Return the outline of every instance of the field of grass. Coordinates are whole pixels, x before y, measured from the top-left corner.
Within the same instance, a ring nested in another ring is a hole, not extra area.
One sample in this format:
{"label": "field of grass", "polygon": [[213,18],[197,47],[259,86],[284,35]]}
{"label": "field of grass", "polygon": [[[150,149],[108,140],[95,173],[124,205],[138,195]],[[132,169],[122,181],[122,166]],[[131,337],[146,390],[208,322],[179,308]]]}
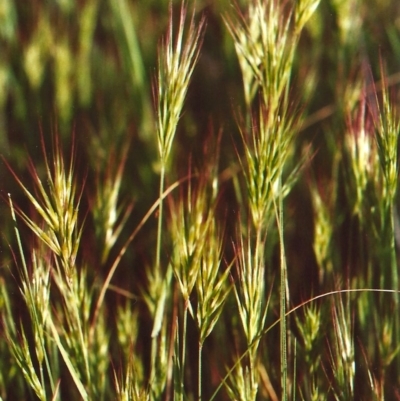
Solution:
{"label": "field of grass", "polygon": [[1,157],[0,388],[0,400],[177,400],[283,400],[400,400],[400,315],[399,272],[400,225],[398,183],[400,116],[400,2],[388,0],[193,0],[40,0],[28,2],[5,0],[0,1],[0,149]]}

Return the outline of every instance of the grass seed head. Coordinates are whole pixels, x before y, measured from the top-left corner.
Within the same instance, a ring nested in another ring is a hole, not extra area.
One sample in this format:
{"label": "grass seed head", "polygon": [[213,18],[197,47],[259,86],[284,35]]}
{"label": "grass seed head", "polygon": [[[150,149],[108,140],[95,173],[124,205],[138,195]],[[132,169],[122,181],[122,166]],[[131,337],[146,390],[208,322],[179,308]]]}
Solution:
{"label": "grass seed head", "polygon": [[187,11],[187,6],[183,1],[181,10],[178,31],[175,38],[173,33],[172,4],[171,6],[168,33],[160,49],[159,58],[158,79],[155,86],[156,99],[157,103],[157,123],[158,145],[161,163],[165,164],[170,153],[178,122],[181,115],[184,101],[188,88],[190,79],[198,58],[205,25],[205,21],[203,17],[198,24],[195,21],[193,12],[187,34],[185,34],[185,26]]}

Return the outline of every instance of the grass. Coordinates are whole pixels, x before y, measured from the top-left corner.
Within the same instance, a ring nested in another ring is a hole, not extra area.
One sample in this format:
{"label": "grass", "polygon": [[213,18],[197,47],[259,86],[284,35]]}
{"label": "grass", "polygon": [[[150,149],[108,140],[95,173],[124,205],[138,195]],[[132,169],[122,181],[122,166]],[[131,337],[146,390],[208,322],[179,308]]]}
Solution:
{"label": "grass", "polygon": [[127,1],[73,0],[22,5],[6,0],[0,7],[0,38],[4,52],[0,60],[0,133],[3,199],[0,286],[0,400],[255,400],[400,400],[400,353],[399,276],[398,156],[400,124],[398,95],[400,44],[398,32],[399,9],[395,2],[320,0],[211,2]]}

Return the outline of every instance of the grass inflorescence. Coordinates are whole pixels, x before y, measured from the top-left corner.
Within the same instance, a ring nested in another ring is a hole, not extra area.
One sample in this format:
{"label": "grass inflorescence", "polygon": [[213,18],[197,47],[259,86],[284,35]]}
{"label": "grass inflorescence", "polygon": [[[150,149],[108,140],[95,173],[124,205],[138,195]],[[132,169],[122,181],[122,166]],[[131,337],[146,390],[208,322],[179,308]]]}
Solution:
{"label": "grass inflorescence", "polygon": [[0,59],[0,142],[2,157],[3,199],[0,286],[0,400],[210,400],[400,400],[400,358],[398,164],[400,123],[397,68],[400,56],[399,9],[397,2],[296,0],[200,1],[63,1],[25,5],[5,0],[0,7],[0,41],[4,50]]}

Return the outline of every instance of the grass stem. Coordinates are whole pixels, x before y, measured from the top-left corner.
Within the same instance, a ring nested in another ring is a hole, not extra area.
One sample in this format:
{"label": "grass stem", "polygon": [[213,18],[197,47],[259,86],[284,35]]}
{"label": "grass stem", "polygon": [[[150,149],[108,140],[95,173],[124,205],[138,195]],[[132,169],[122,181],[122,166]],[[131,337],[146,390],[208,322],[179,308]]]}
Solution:
{"label": "grass stem", "polygon": [[203,347],[201,343],[199,343],[198,352],[198,401],[201,401],[202,399],[202,349]]}

